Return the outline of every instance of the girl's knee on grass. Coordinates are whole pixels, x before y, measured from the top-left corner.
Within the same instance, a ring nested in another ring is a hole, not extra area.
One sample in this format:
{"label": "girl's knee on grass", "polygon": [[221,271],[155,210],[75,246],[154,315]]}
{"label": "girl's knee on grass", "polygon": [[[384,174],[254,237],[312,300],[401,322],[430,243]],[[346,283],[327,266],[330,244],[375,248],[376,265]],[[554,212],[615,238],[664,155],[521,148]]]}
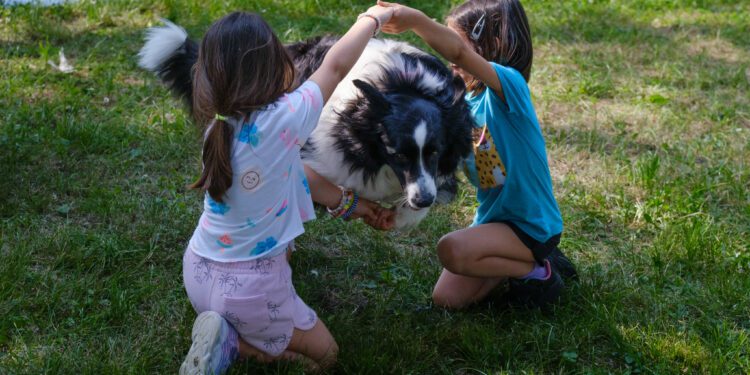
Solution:
{"label": "girl's knee on grass", "polygon": [[275,356],[267,353],[239,338],[239,352],[242,357],[251,359],[264,364],[280,361],[300,362],[305,368],[308,371],[316,372],[330,368],[336,363],[339,348],[336,342],[327,330],[322,330],[318,324],[308,331],[295,329],[288,347],[285,351]]}
{"label": "girl's knee on grass", "polygon": [[437,284],[432,293],[432,301],[435,306],[451,309],[461,309],[473,302],[467,296],[465,291],[446,288],[438,288]]}
{"label": "girl's knee on grass", "polygon": [[502,277],[492,278],[478,278],[465,276],[452,273],[448,270],[444,269],[435,285],[432,295],[433,303],[437,306],[452,309],[461,309],[471,304],[482,300],[493,290],[506,279]]}
{"label": "girl's knee on grass", "polygon": [[326,369],[331,367],[336,363],[339,349],[338,345],[333,337],[323,322],[319,319],[313,327],[309,330],[303,330],[295,329],[287,350],[301,355],[313,362],[320,369]]}

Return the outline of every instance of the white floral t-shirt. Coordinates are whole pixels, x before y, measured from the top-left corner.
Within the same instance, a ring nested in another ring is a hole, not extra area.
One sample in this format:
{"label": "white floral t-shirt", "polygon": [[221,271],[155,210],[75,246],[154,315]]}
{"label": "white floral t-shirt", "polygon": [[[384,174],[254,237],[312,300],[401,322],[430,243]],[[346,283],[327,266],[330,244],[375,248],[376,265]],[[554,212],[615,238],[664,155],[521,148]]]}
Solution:
{"label": "white floral t-shirt", "polygon": [[218,202],[205,193],[203,214],[189,244],[189,248],[200,256],[222,262],[236,262],[277,255],[286,249],[289,243],[304,232],[303,223],[315,217],[310,191],[301,160],[300,150],[317,124],[323,105],[323,98],[319,87],[313,81],[307,81],[293,92],[284,96],[264,110],[255,112],[247,119],[234,118],[218,126],[233,126],[234,141],[232,145],[232,160],[233,180],[222,201]]}

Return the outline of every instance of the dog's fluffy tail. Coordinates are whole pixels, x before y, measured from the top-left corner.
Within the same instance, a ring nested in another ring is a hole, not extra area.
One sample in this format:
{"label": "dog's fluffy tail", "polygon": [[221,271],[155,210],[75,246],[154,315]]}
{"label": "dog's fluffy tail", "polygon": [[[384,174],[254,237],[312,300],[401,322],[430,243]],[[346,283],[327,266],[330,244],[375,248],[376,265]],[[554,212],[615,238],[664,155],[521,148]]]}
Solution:
{"label": "dog's fluffy tail", "polygon": [[198,46],[196,42],[188,38],[187,32],[181,27],[167,20],[161,19],[165,26],[149,28],[146,33],[145,42],[139,53],[139,66],[155,73],[169,88],[175,95],[184,99],[190,107],[192,99],[192,70],[198,56]]}

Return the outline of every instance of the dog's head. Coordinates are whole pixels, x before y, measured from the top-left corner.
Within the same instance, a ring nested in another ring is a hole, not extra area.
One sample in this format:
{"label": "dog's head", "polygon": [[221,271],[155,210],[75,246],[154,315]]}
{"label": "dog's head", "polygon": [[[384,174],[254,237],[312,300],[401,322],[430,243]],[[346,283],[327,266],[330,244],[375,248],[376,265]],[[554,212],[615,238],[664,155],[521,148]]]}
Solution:
{"label": "dog's head", "polygon": [[440,62],[438,70],[415,59],[405,60],[407,62],[393,69],[386,69],[377,84],[358,80],[352,81],[361,94],[356,102],[346,110],[339,113],[344,123],[349,125],[349,130],[360,142],[362,156],[382,165],[387,164],[395,173],[404,189],[406,203],[414,210],[430,206],[435,202],[440,179],[452,176],[461,160],[471,151],[471,118],[463,96],[465,89],[462,81],[454,78]]}

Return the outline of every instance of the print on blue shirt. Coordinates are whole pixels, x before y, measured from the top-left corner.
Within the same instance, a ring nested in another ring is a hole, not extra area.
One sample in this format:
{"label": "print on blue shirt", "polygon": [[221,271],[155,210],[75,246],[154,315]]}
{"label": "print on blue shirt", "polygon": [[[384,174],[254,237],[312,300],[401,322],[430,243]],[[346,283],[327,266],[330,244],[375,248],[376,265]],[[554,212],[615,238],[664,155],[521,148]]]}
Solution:
{"label": "print on blue shirt", "polygon": [[262,241],[258,242],[253,250],[252,249],[249,255],[252,256],[259,255],[268,251],[272,249],[277,243],[276,239],[273,237],[269,237]]}
{"label": "print on blue shirt", "polygon": [[306,178],[305,174],[302,172],[300,172],[300,176],[303,185],[307,194],[309,195],[311,194],[308,181]]}
{"label": "print on blue shirt", "polygon": [[254,146],[257,146],[262,135],[262,132],[259,131],[257,125],[254,123],[250,124],[245,123],[242,126],[240,131],[238,135],[238,141],[250,144]]}
{"label": "print on blue shirt", "polygon": [[286,200],[284,200],[281,207],[277,212],[275,215],[277,217],[281,216],[286,210],[288,206],[288,201]]}
{"label": "print on blue shirt", "polygon": [[223,215],[229,211],[230,209],[231,208],[227,205],[223,203],[217,202],[210,197],[210,195],[206,194],[206,196],[207,200],[212,212],[216,214]]}

